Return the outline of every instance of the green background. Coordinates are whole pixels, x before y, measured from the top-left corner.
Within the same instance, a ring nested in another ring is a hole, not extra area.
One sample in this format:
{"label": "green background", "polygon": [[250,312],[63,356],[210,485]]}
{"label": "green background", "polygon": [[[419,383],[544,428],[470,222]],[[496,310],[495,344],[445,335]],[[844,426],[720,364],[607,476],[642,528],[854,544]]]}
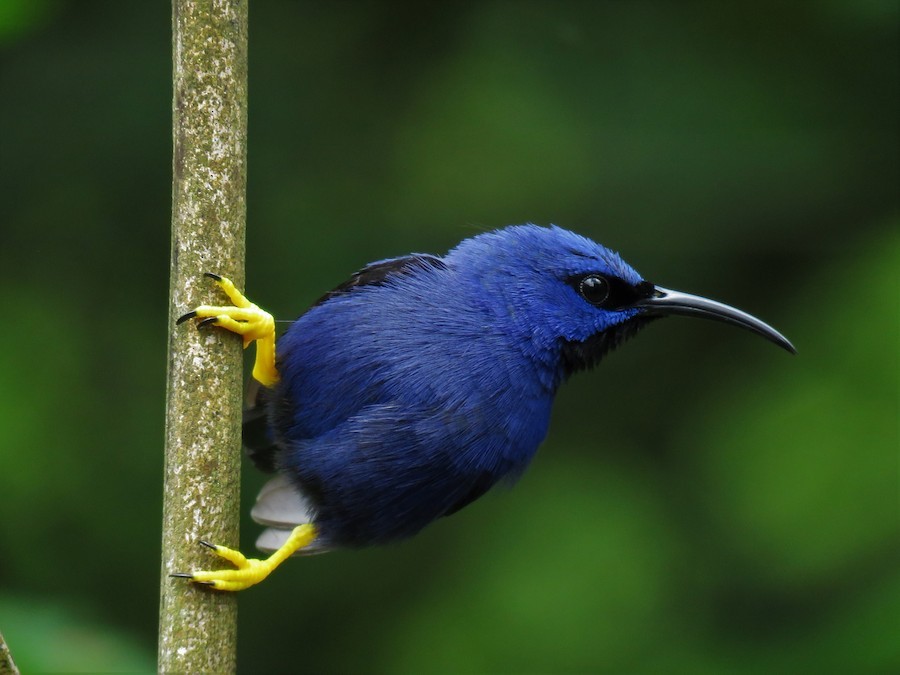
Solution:
{"label": "green background", "polygon": [[[460,239],[486,229],[517,222],[557,223],[610,245],[653,282],[727,301],[774,324],[798,345],[795,359],[741,330],[683,318],[661,322],[560,391],[548,439],[515,490],[499,490],[400,546],[290,561],[266,583],[240,596],[239,668],[243,673],[306,669],[319,673],[772,673],[881,673],[900,670],[900,529],[898,489],[900,95],[900,9],[894,0],[821,0],[817,2],[251,2],[247,294],[282,319],[290,319],[364,263],[413,251],[444,252]],[[153,671],[157,620],[171,175],[169,3],[0,0],[0,296],[3,310],[0,393],[0,626],[23,670]],[[263,478],[248,465],[244,475],[244,548],[259,531],[246,515]]]}

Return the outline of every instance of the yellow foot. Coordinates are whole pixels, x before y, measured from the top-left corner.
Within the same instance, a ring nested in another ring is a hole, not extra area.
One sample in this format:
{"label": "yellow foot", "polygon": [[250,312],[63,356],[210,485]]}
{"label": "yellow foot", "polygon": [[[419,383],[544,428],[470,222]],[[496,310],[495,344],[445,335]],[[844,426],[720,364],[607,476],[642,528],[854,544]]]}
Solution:
{"label": "yellow foot", "polygon": [[275,364],[275,323],[272,315],[250,302],[234,285],[229,279],[207,272],[205,276],[214,280],[231,300],[234,306],[222,306],[202,305],[183,315],[176,322],[176,326],[190,319],[198,319],[198,328],[212,325],[219,326],[242,336],[245,348],[256,340],[257,350],[253,373],[253,377],[265,386],[272,386],[278,382],[279,376]]}
{"label": "yellow foot", "polygon": [[232,563],[238,569],[211,571],[199,571],[191,573],[176,573],[169,576],[189,579],[194,582],[224,591],[240,591],[259,583],[285,560],[298,550],[310,544],[317,537],[317,532],[313,524],[304,524],[296,527],[284,545],[264,560],[247,558],[236,550],[202,541],[200,543],[212,549],[216,554]]}

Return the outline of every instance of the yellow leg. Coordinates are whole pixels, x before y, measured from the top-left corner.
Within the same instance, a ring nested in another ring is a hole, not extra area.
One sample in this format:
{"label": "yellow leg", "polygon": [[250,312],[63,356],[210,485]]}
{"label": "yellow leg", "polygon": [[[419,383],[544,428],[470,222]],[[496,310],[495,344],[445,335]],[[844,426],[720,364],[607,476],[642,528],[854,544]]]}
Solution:
{"label": "yellow leg", "polygon": [[214,280],[226,294],[234,306],[224,306],[202,305],[182,316],[177,320],[176,325],[193,318],[200,319],[198,326],[216,325],[242,336],[245,348],[254,342],[258,343],[252,376],[265,386],[272,386],[278,382],[279,376],[275,364],[275,327],[272,315],[250,302],[234,285],[229,279],[208,272],[206,276]]}
{"label": "yellow leg", "polygon": [[218,590],[229,591],[243,590],[261,582],[278,566],[297,551],[311,543],[317,537],[317,532],[313,524],[303,524],[295,528],[283,546],[263,560],[247,558],[238,551],[222,546],[201,542],[213,550],[216,554],[234,564],[237,569],[173,574],[172,576],[186,578],[197,583],[210,586]]}

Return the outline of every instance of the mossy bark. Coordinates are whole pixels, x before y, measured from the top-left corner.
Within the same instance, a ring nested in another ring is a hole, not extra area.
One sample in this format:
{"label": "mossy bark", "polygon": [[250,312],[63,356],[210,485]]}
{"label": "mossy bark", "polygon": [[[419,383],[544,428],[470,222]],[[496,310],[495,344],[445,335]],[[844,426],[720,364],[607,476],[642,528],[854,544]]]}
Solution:
{"label": "mossy bark", "polygon": [[1,632],[0,635],[0,675],[18,675],[19,671],[14,662],[7,644]]}
{"label": "mossy bark", "polygon": [[169,321],[169,344],[159,646],[160,672],[234,672],[236,664],[237,598],[168,575],[226,565],[198,543],[201,538],[237,548],[239,533],[239,489],[242,362],[240,337],[222,330],[197,330],[193,323],[174,326],[176,317],[200,304],[225,304],[225,297],[203,272],[214,272],[230,278],[242,289],[244,282],[247,97],[247,0],[173,0],[173,197]]}

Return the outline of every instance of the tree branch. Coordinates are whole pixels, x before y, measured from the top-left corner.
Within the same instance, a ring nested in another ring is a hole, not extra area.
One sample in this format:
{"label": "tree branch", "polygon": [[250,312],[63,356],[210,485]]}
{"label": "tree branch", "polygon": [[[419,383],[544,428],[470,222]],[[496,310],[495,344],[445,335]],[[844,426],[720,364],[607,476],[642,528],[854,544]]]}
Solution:
{"label": "tree branch", "polygon": [[174,318],[200,304],[217,304],[225,299],[203,273],[214,272],[230,277],[241,289],[244,284],[247,97],[247,0],[173,0],[173,205],[170,282],[169,341],[159,649],[160,672],[234,672],[236,661],[237,598],[167,576],[172,573],[206,569],[221,563],[197,542],[201,539],[238,547],[241,390],[242,372],[241,339],[224,331],[198,331],[191,325],[174,326]]}
{"label": "tree branch", "polygon": [[0,635],[0,675],[19,675],[19,671],[14,662],[8,646],[1,632]]}

